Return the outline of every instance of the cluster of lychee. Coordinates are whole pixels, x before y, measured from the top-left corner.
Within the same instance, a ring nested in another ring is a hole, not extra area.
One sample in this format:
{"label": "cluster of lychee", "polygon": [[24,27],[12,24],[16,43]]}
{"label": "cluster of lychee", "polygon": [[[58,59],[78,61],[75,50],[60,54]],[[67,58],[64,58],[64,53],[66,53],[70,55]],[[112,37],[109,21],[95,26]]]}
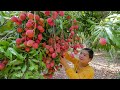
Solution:
{"label": "cluster of lychee", "polygon": [[19,16],[20,17],[13,16],[11,19],[11,21],[16,23],[17,27],[17,30],[16,30],[19,34],[20,38],[17,38],[16,40],[16,44],[17,48],[19,48],[23,49],[27,52],[28,52],[32,49],[30,48],[38,49],[40,43],[42,39],[43,39],[42,34],[45,30],[44,27],[44,19],[42,18],[40,18],[40,16],[36,14],[33,14],[29,12],[25,13],[27,12],[21,12]]}

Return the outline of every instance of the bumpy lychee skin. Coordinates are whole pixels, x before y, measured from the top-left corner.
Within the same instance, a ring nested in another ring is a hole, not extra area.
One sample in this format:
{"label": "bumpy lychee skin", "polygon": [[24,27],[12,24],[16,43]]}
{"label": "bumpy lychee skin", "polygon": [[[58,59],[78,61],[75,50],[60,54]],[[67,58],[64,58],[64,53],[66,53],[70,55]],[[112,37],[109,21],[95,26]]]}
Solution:
{"label": "bumpy lychee skin", "polygon": [[104,44],[105,46],[107,42],[105,38],[100,38],[99,43],[104,46]]}
{"label": "bumpy lychee skin", "polygon": [[21,38],[17,38],[16,40],[16,44],[21,44],[22,42]]}
{"label": "bumpy lychee skin", "polygon": [[53,53],[54,51],[55,50],[51,47],[52,48],[49,48],[50,53]]}
{"label": "bumpy lychee skin", "polygon": [[0,70],[3,70],[5,67],[6,66],[2,63],[0,63]]}
{"label": "bumpy lychee skin", "polygon": [[14,16],[12,16],[10,20],[13,22],[18,22],[18,18]]}
{"label": "bumpy lychee skin", "polygon": [[60,11],[59,14],[60,16],[64,16],[64,11]]}
{"label": "bumpy lychee skin", "polygon": [[51,15],[50,14],[50,11],[46,11],[43,13],[47,16]]}
{"label": "bumpy lychee skin", "polygon": [[53,53],[52,56],[52,58],[56,58],[56,53]]}
{"label": "bumpy lychee skin", "polygon": [[26,34],[29,38],[33,38],[34,36],[34,31],[32,30],[28,30],[27,29]]}
{"label": "bumpy lychee skin", "polygon": [[28,48],[27,46],[25,49],[26,52],[29,52],[30,50],[29,46]]}
{"label": "bumpy lychee skin", "polygon": [[34,42],[33,40],[28,40],[27,42],[27,46],[30,47],[32,47]]}
{"label": "bumpy lychee skin", "polygon": [[34,43],[32,47],[35,49],[38,49],[38,43]]}
{"label": "bumpy lychee skin", "polygon": [[39,34],[38,36],[38,40],[42,41],[41,40],[43,39],[42,34]]}
{"label": "bumpy lychee skin", "polygon": [[27,15],[28,18],[30,19],[34,19],[34,15],[32,13],[28,12]]}
{"label": "bumpy lychee skin", "polygon": [[21,21],[22,21],[26,19],[26,14],[25,13],[21,13],[19,17]]}

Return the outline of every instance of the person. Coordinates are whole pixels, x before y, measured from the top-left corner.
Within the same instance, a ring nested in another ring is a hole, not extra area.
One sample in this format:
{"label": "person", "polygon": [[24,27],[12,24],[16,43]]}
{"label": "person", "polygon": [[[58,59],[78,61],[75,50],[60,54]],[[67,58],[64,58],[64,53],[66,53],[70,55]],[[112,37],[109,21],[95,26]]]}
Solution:
{"label": "person", "polygon": [[[93,67],[89,65],[89,63],[93,58],[94,53],[93,50],[92,50],[88,48],[83,48],[80,53],[78,57],[79,57],[79,59],[72,57],[71,56],[68,52],[66,52],[64,58],[61,58],[60,61],[61,65],[62,64],[65,69],[66,75],[67,75],[69,79],[93,79],[94,77],[94,71]],[[71,61],[74,65],[74,68],[72,68],[68,65],[67,60]]]}

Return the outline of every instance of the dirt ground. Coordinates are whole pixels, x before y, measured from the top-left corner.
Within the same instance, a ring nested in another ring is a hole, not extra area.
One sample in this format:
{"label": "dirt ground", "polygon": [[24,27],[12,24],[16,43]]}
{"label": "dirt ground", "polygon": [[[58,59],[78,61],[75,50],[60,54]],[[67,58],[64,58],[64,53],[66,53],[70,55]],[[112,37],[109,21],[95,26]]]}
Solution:
{"label": "dirt ground", "polygon": [[[106,57],[107,56],[103,53],[95,53],[95,55],[93,59],[89,64],[93,67],[95,71],[95,75],[94,79],[120,79],[120,75],[117,74],[120,72],[120,60],[116,60],[119,62],[114,61],[110,61],[110,58]],[[64,68],[63,68],[59,71],[57,71],[54,75],[52,79],[68,79],[68,77],[66,75]],[[73,67],[73,64],[70,62],[68,62],[71,67]]]}

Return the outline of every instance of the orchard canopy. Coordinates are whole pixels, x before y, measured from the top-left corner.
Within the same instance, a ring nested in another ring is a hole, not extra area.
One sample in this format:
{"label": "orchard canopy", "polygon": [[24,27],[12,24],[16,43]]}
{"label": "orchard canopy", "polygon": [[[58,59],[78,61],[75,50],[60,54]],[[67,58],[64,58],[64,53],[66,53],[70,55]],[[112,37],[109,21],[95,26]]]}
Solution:
{"label": "orchard canopy", "polygon": [[52,77],[56,71],[60,70],[62,66],[60,63],[60,57],[64,57],[65,52],[67,51],[71,51],[71,56],[73,57],[78,54],[81,49],[86,47],[91,48],[94,50],[103,50],[109,53],[109,55],[113,58],[115,54],[116,53],[120,51],[120,16],[119,12],[115,11],[114,12],[108,11],[0,11],[0,78],[7,79],[35,79],[52,78]]}

